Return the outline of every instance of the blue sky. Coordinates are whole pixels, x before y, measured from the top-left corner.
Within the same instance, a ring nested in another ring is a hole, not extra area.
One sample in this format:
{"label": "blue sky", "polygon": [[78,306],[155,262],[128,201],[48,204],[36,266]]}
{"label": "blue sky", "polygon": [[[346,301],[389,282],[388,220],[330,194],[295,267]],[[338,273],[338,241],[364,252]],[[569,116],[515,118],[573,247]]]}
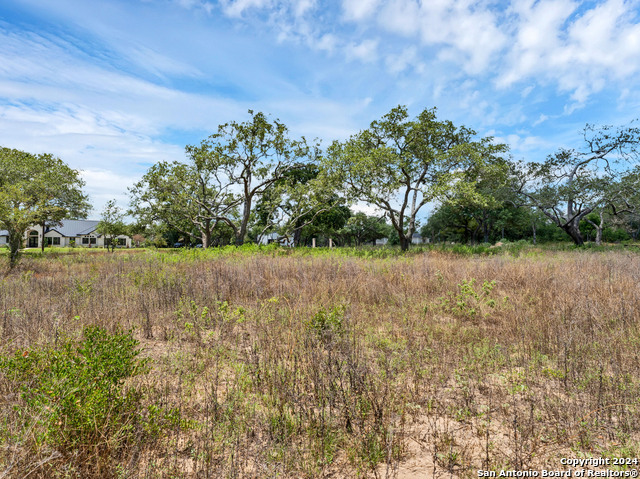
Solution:
{"label": "blue sky", "polygon": [[322,139],[324,144],[347,138],[399,104],[407,105],[412,116],[429,107],[437,106],[439,116],[510,144],[514,158],[540,161],[560,147],[579,147],[584,123],[624,124],[640,116],[640,1],[515,0],[511,2],[484,0],[348,0],[325,2],[318,0],[3,0],[0,4],[0,145],[36,153],[51,152],[82,172],[95,207],[94,218],[109,199],[116,198],[122,207],[128,204],[127,190],[156,160],[184,160],[184,145],[197,143],[226,121],[248,119],[247,109],[266,112],[288,124],[292,134]]}

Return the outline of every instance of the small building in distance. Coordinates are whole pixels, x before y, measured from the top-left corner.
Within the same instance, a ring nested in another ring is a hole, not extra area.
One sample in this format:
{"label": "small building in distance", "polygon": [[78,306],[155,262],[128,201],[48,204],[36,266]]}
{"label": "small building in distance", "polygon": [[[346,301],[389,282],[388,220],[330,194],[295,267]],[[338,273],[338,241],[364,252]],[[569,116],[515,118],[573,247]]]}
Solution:
{"label": "small building in distance", "polygon": [[277,243],[283,246],[292,247],[294,243],[289,238],[282,236],[275,232],[271,232],[273,233],[268,233],[261,236],[259,243],[261,245],[265,245],[273,243]]}
{"label": "small building in distance", "polygon": [[[64,220],[58,225],[45,226],[44,234],[40,225],[34,225],[25,231],[24,242],[25,247],[30,248],[40,248],[44,239],[45,246],[62,247],[74,246],[85,247],[105,247],[104,236],[99,234],[96,230],[100,221],[96,220]],[[126,235],[120,235],[116,237],[117,247],[124,248],[128,248],[132,247],[132,238]],[[0,246],[8,243],[8,232],[4,231],[0,231]]]}

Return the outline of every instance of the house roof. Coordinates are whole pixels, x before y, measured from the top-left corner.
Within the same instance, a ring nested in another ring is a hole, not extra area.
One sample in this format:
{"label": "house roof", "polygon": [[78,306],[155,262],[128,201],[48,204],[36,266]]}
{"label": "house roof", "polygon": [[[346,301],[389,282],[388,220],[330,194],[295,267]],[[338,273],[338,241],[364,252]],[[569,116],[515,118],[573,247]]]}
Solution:
{"label": "house roof", "polygon": [[87,235],[94,232],[100,222],[97,220],[63,220],[60,225],[49,227],[47,231],[55,230],[63,236],[68,237]]}
{"label": "house roof", "polygon": [[0,230],[0,236],[8,236],[8,231],[6,230]]}

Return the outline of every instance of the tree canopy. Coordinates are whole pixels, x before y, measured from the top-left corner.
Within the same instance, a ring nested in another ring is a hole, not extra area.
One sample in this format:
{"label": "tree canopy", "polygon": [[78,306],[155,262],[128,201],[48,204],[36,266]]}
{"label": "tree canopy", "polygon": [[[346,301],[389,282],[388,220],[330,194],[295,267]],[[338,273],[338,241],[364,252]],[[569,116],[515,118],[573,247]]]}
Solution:
{"label": "tree canopy", "polygon": [[240,123],[233,121],[220,125],[217,132],[211,135],[196,146],[190,145],[185,148],[193,163],[201,163],[215,178],[218,190],[228,196],[228,204],[239,208],[239,217],[233,218],[226,213],[219,215],[219,220],[225,222],[233,228],[237,245],[243,244],[246,237],[254,201],[260,197],[288,172],[314,160],[315,149],[308,146],[306,139],[294,140],[289,137],[287,126],[278,120],[270,121],[264,113],[249,111],[252,119]]}
{"label": "tree canopy", "polygon": [[[580,227],[580,222],[593,212],[602,212],[606,207],[618,212],[628,211],[634,192],[633,188],[629,188],[629,181],[621,181],[638,158],[638,146],[640,142],[640,128],[630,126],[617,128],[606,126],[598,129],[591,125],[586,125],[583,134],[585,145],[582,150],[561,149],[541,163],[522,163],[514,164],[513,171],[517,186],[516,190],[523,198],[523,202],[540,210],[557,226],[563,230],[578,246],[585,242]],[[600,224],[591,224],[602,231],[604,216],[600,214]]]}
{"label": "tree canopy", "polygon": [[39,223],[43,228],[43,235],[45,226],[57,224],[64,218],[84,218],[89,208],[87,198],[82,191],[84,184],[78,171],[71,168],[60,159],[50,154],[36,155],[19,150],[2,147],[0,151],[0,228],[8,230],[10,251],[9,258],[11,268],[17,264],[24,234],[29,227]]}
{"label": "tree canopy", "polygon": [[[369,243],[384,234],[407,250],[427,206],[435,208],[422,234],[472,242],[529,237],[558,238],[550,229],[553,224],[578,244],[584,243],[581,228],[599,243],[605,235],[607,225],[640,236],[639,172],[630,168],[636,164],[640,134],[637,127],[586,127],[584,133],[585,147],[579,150],[562,149],[542,162],[516,162],[507,157],[508,147],[489,137],[480,138],[473,130],[438,118],[436,108],[425,109],[412,119],[405,106],[398,106],[344,142],[335,141],[323,152],[319,143],[309,144],[305,138],[292,139],[285,124],[252,110],[248,121],[226,123],[199,144],[186,146],[187,162],[157,162],[132,189],[132,214],[155,231],[163,230],[195,240],[199,237],[204,246],[232,240],[241,245],[246,239],[260,242],[265,234],[276,234],[292,245],[306,244],[311,237],[332,238],[339,243]],[[364,204],[374,207],[376,218],[352,214],[348,207]]]}
{"label": "tree canopy", "polygon": [[101,219],[97,227],[96,231],[104,236],[104,245],[113,252],[117,244],[117,236],[128,234],[128,229],[124,221],[124,215],[120,207],[118,207],[114,199],[107,202],[101,215]]}
{"label": "tree canopy", "polygon": [[399,236],[402,249],[407,249],[416,230],[416,217],[421,208],[455,188],[471,190],[472,184],[464,172],[492,157],[507,151],[506,145],[495,144],[492,138],[474,140],[475,132],[463,126],[459,128],[449,121],[438,121],[435,108],[423,110],[414,120],[410,120],[406,107],[398,106],[344,143],[334,142],[330,149],[327,168],[341,178],[350,199],[364,201],[375,206],[384,212]]}

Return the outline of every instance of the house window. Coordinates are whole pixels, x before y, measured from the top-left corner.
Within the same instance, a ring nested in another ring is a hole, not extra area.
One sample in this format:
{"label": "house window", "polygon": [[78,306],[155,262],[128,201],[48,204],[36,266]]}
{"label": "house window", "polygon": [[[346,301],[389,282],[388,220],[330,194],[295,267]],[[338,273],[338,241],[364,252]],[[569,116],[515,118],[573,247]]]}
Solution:
{"label": "house window", "polygon": [[117,246],[126,246],[126,238],[118,238],[117,241]]}
{"label": "house window", "polygon": [[96,238],[94,237],[83,237],[82,240],[82,244],[85,245],[95,245],[96,243]]}
{"label": "house window", "polygon": [[48,245],[55,245],[59,246],[60,244],[60,237],[47,237],[45,238],[47,246]]}

